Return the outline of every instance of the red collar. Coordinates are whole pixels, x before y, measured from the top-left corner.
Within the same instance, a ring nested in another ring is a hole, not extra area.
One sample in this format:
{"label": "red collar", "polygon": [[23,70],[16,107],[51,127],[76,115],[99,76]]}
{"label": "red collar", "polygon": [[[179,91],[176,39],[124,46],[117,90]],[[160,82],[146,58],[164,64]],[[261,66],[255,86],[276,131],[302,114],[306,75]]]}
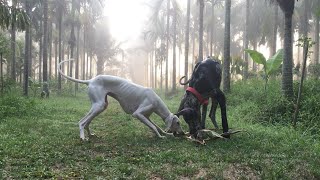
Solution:
{"label": "red collar", "polygon": [[208,99],[204,99],[199,92],[195,89],[191,87],[189,87],[185,90],[188,91],[195,95],[198,100],[202,106],[202,103],[204,105],[208,105]]}

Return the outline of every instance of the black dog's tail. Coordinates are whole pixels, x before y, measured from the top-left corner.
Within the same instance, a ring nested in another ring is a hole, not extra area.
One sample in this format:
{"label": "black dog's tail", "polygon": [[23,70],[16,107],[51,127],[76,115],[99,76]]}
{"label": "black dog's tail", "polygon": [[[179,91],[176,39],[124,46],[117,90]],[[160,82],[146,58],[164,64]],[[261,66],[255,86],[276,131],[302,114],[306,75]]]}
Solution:
{"label": "black dog's tail", "polygon": [[195,66],[192,73],[191,78],[187,80],[187,81],[183,83],[182,80],[182,79],[186,78],[186,76],[182,76],[179,81],[180,85],[187,85],[190,81],[192,78],[195,71],[197,71],[197,69],[201,62],[198,62]]}
{"label": "black dog's tail", "polygon": [[66,62],[73,61],[73,59],[69,60],[67,60],[63,61],[58,64],[58,70],[61,75],[67,79],[72,81],[75,82],[85,84],[89,84],[90,80],[82,80],[73,78],[69,76],[68,76],[62,72],[61,67],[62,64]]}
{"label": "black dog's tail", "polygon": [[179,83],[182,85],[187,85],[189,83],[190,79],[185,82],[182,82],[182,78],[183,79],[187,76],[184,76],[180,78]]}

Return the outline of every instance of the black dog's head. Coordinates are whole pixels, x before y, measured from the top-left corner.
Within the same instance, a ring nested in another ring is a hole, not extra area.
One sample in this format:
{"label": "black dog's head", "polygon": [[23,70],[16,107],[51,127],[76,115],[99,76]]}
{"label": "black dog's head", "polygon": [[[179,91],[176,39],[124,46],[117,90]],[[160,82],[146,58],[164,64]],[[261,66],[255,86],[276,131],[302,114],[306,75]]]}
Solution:
{"label": "black dog's head", "polygon": [[191,108],[186,108],[184,109],[183,109],[176,114],[178,117],[182,115],[186,123],[188,124],[189,128],[189,133],[193,135],[197,134],[196,133],[199,129],[201,127],[199,122],[198,119],[198,112],[195,110]]}

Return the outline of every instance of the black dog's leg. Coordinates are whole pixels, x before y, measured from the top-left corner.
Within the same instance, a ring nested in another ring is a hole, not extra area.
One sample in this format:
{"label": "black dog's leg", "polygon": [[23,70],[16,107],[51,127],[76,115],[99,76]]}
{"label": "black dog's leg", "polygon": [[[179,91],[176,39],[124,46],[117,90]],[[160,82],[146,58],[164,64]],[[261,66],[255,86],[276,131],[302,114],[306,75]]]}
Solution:
{"label": "black dog's leg", "polygon": [[229,130],[228,125],[227,119],[226,106],[226,99],[224,94],[220,89],[218,90],[217,91],[217,95],[215,96],[219,104],[221,109],[222,125],[223,129],[223,133],[227,135],[224,136],[228,138],[231,136],[228,134],[227,134]]}
{"label": "black dog's leg", "polygon": [[210,98],[212,99],[212,105],[211,107],[209,116],[215,128],[217,129],[219,128],[216,120],[216,116],[214,115],[216,115],[216,111],[218,103],[219,102],[215,99],[217,98],[212,97],[214,98]]}
{"label": "black dog's leg", "polygon": [[202,115],[201,120],[201,129],[205,129],[205,124],[207,109],[207,105],[202,105],[202,113],[201,117]]}

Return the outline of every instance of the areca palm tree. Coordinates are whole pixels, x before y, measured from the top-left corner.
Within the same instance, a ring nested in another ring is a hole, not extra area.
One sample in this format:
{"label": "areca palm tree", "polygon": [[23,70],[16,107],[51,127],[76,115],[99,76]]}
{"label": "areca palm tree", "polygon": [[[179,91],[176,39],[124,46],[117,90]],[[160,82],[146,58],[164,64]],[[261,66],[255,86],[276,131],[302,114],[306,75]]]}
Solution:
{"label": "areca palm tree", "polygon": [[162,73],[163,69],[163,63],[166,62],[167,55],[166,36],[166,21],[165,17],[167,12],[163,10],[158,9],[160,5],[157,5],[151,9],[154,13],[151,17],[150,22],[147,27],[147,29],[144,33],[144,38],[147,44],[153,44],[153,48],[151,48],[153,51],[155,62],[153,67],[155,76],[154,75],[155,89],[157,86],[157,69],[159,65],[160,67],[160,89],[162,90],[163,81],[163,77]]}
{"label": "areca palm tree", "polygon": [[[248,35],[249,24],[250,8],[250,0],[246,0],[246,10],[245,17],[246,15],[245,26],[244,45],[244,49],[248,49],[249,44]],[[245,81],[248,77],[248,53],[244,53],[244,68],[243,75]]]}
{"label": "areca palm tree", "polygon": [[204,4],[204,0],[200,0],[198,1],[199,3],[199,54],[198,54],[199,56],[197,62],[199,62],[203,60],[203,30],[204,32],[203,23],[203,18]]}
{"label": "areca palm tree", "polygon": [[314,18],[315,20],[314,19],[315,25],[315,35],[314,39],[315,38],[314,57],[314,63],[317,64],[319,63],[319,26],[320,16],[319,11],[320,13],[319,9],[320,7],[320,0],[316,0],[315,4],[316,5],[312,6],[317,8],[313,9]]}
{"label": "areca palm tree", "polygon": [[[180,16],[180,12],[178,6],[178,4],[176,0],[156,0],[153,9],[154,14],[152,17],[152,19],[162,19],[158,17],[156,17],[161,15],[164,16],[165,14],[166,18],[166,25],[165,32],[166,48],[165,68],[165,92],[168,93],[168,79],[169,70],[168,72],[169,56],[169,46],[171,39],[171,37],[176,37],[176,35],[175,33],[171,34],[170,31],[170,27],[171,23],[173,25],[176,23],[173,23],[174,19],[173,14],[174,16],[175,12],[178,18]],[[174,80],[175,82],[175,70],[176,69],[174,66],[173,75]],[[163,6],[166,1],[166,8]],[[171,15],[172,17],[172,21],[170,21]],[[175,83],[173,82],[174,84],[172,87],[174,88],[175,84]],[[173,49],[177,48],[174,45]],[[173,63],[175,63],[175,60],[173,60]]]}
{"label": "areca palm tree", "polygon": [[231,0],[226,0],[225,3],[225,22],[224,41],[224,53],[223,72],[223,89],[225,92],[229,92],[230,90],[230,23],[231,5]]}
{"label": "areca palm tree", "polygon": [[[57,17],[58,31],[58,45],[59,53],[59,57],[58,59],[59,63],[63,60],[62,45],[62,25],[64,10],[64,0],[55,1],[59,4],[57,4],[57,11],[58,19]],[[61,90],[61,76],[59,73],[58,78],[58,91],[60,94]]]}
{"label": "areca palm tree", "polygon": [[[187,80],[188,78],[188,63],[189,47],[189,37],[190,27],[189,29],[190,23],[190,10],[191,0],[188,0],[187,5],[187,17],[185,33],[185,62],[184,66],[185,64],[184,76],[185,76]],[[188,85],[185,85],[185,89],[187,86]]]}
{"label": "areca palm tree", "polygon": [[170,0],[167,0],[167,21],[166,19],[167,23],[166,34],[167,41],[166,45],[167,49],[166,63],[165,78],[165,93],[169,92],[168,91],[168,72],[169,50],[170,34],[169,36],[170,21],[170,17],[169,13],[170,9]]}
{"label": "areca palm tree", "polygon": [[[11,78],[15,83],[16,79],[16,23],[13,22],[15,21],[12,21],[11,26],[11,54],[12,58],[11,63]],[[16,9],[17,4],[17,0],[14,0],[12,3],[12,9]],[[15,14],[14,13],[12,19],[16,19]]]}
{"label": "areca palm tree", "polygon": [[16,30],[24,30],[28,27],[30,23],[30,19],[23,9],[17,7],[17,0],[13,0],[11,6],[9,6],[8,1],[2,0],[0,0],[0,10],[1,8],[0,17],[0,28],[3,29],[7,29],[11,28],[11,51],[12,49],[11,58],[12,58],[11,65],[11,77],[14,82],[16,79],[16,67],[15,69],[16,63],[16,59],[15,55],[16,43],[15,39],[16,37]]}
{"label": "areca palm tree", "polygon": [[[72,20],[71,25],[71,30],[69,40],[68,42],[70,46],[70,59],[74,59],[74,48],[76,44],[75,29],[75,14],[76,4],[75,0],[72,0],[71,15]],[[71,62],[69,66],[70,67],[69,72],[69,76],[72,76],[73,66]]]}
{"label": "areca palm tree", "polygon": [[181,15],[180,9],[177,2],[175,1],[172,2],[173,6],[172,12],[173,16],[172,24],[173,26],[173,35],[172,33],[173,41],[172,45],[173,51],[173,64],[172,81],[172,92],[175,92],[176,90],[176,68],[177,70],[176,63],[176,58],[177,36],[177,29],[178,19],[180,19],[180,13]]}
{"label": "areca palm tree", "polygon": [[43,21],[43,30],[44,34],[43,41],[43,90],[45,93],[46,97],[49,97],[49,93],[48,78],[48,0],[44,0],[43,3],[43,10],[44,14]]}
{"label": "areca palm tree", "polygon": [[270,49],[271,49],[270,53],[270,57],[271,56],[275,54],[277,49],[276,50],[277,46],[277,40],[278,24],[278,9],[279,9],[278,5],[274,5],[274,23],[273,28],[272,41]]}
{"label": "areca palm tree", "polygon": [[[30,34],[31,28],[29,24],[26,28],[25,37],[25,51],[24,68],[24,75],[23,90],[23,94],[24,96],[28,96],[29,76],[29,68],[32,68],[30,67],[29,66],[29,62],[31,58],[31,48],[30,44],[31,40],[31,32]],[[25,1],[25,9],[28,16],[32,15],[31,14],[31,10],[30,1]]]}
{"label": "areca palm tree", "polygon": [[282,91],[285,97],[292,98],[293,96],[293,76],[292,71],[293,63],[292,36],[292,18],[294,10],[295,0],[271,0],[272,2],[277,1],[279,6],[284,14],[285,19],[284,26],[284,53],[282,69]]}

